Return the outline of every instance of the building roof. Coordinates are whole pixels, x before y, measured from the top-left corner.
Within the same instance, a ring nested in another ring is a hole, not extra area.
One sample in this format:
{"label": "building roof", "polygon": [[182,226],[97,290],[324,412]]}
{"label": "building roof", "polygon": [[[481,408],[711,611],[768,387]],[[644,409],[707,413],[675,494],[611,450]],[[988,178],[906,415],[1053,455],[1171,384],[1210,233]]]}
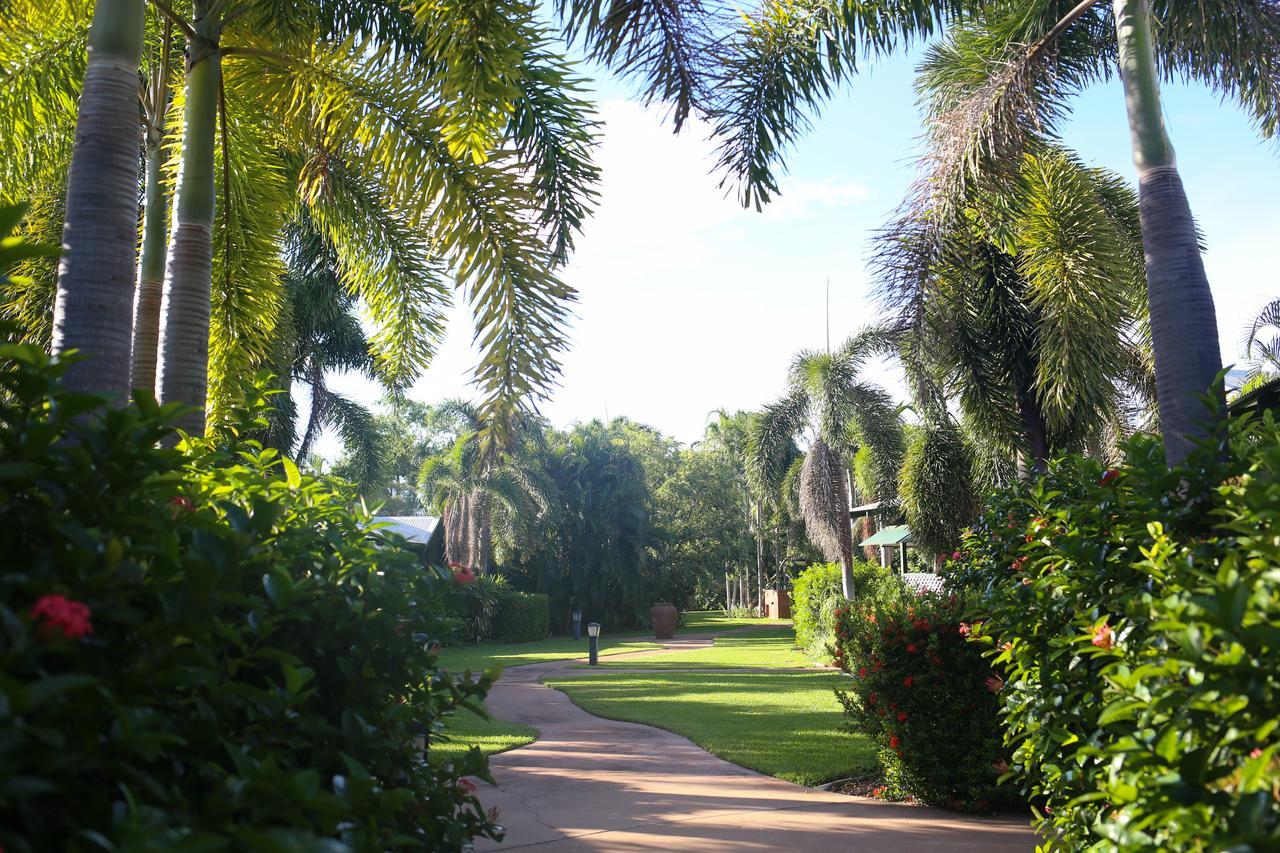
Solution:
{"label": "building roof", "polygon": [[378,516],[371,519],[382,530],[395,533],[403,537],[408,541],[415,544],[428,545],[441,527],[441,521],[438,517],[428,516]]}
{"label": "building roof", "polygon": [[861,542],[861,546],[896,546],[900,544],[907,545],[913,544],[910,529],[905,525],[898,525],[894,526],[887,526]]}

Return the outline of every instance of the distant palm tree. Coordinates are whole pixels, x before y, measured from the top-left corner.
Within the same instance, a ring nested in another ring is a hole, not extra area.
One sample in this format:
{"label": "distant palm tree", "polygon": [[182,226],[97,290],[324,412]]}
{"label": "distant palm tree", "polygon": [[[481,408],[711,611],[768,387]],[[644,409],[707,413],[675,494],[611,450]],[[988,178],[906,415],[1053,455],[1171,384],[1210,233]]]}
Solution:
{"label": "distant palm tree", "polygon": [[466,566],[481,574],[489,573],[493,559],[495,526],[515,537],[519,528],[531,526],[550,509],[554,487],[530,453],[540,438],[540,426],[530,419],[523,419],[517,426],[516,439],[503,454],[484,454],[481,433],[483,426],[478,410],[470,404],[455,401],[444,405],[470,427],[448,451],[425,460],[419,476],[419,490],[424,504],[439,511],[445,527],[446,560]]}
{"label": "distant palm tree", "polygon": [[877,461],[872,478],[878,499],[890,501],[896,497],[897,473],[902,457],[902,429],[895,404],[884,390],[863,380],[859,374],[864,363],[880,344],[875,334],[865,333],[853,336],[834,352],[804,350],[797,354],[788,375],[788,395],[764,409],[752,428],[748,449],[751,475],[757,483],[782,482],[792,464],[788,450],[796,436],[809,432],[812,437],[799,477],[799,501],[809,539],[831,560],[842,565],[845,596],[854,595],[852,568],[855,549],[850,513],[850,461],[861,446],[870,447]]}
{"label": "distant palm tree", "polygon": [[1243,390],[1249,390],[1266,382],[1275,381],[1280,375],[1280,299],[1275,299],[1264,305],[1251,323],[1244,338],[1244,349],[1246,358],[1250,361],[1250,372]]}

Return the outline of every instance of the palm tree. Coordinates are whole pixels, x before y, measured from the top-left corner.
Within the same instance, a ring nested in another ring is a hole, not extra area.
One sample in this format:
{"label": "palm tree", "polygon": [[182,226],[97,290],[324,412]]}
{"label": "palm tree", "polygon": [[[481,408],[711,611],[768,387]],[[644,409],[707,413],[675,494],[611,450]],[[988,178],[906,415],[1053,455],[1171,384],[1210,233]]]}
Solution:
{"label": "palm tree", "polygon": [[1161,117],[1159,83],[1163,79],[1194,79],[1238,100],[1268,138],[1280,133],[1280,8],[1265,0],[1243,0],[1223,8],[1199,2],[1158,2],[1153,10],[1145,0],[1038,0],[1016,4],[985,0],[935,0],[831,4],[820,0],[769,0],[734,27],[710,7],[694,3],[673,12],[667,4],[601,7],[593,0],[559,0],[562,15],[600,60],[641,80],[643,97],[674,100],[677,126],[690,108],[707,116],[721,142],[719,168],[740,190],[744,205],[761,206],[779,191],[776,173],[791,142],[809,126],[808,116],[865,60],[900,49],[951,23],[951,37],[939,50],[953,52],[958,73],[927,92],[931,170],[920,180],[919,193],[955,208],[965,203],[967,185],[1016,172],[1024,153],[1040,141],[1051,140],[1069,94],[1119,73],[1123,81],[1139,186],[1154,358],[1167,462],[1178,463],[1213,424],[1201,400],[1221,368],[1213,303],[1200,259],[1194,226]]}
{"label": "palm tree", "polygon": [[1280,374],[1280,299],[1275,299],[1262,306],[1248,328],[1244,337],[1244,353],[1250,364],[1250,371],[1242,391],[1246,391],[1264,383],[1275,381]]}
{"label": "palm tree", "polygon": [[482,437],[483,424],[478,410],[469,404],[456,401],[446,405],[471,428],[458,438],[449,450],[426,460],[419,474],[419,490],[424,504],[436,508],[445,524],[446,560],[465,565],[482,574],[489,573],[493,559],[495,527],[500,527],[510,539],[518,538],[522,529],[527,530],[549,511],[554,488],[533,460],[532,452],[539,440],[541,428],[534,420],[525,417],[519,425],[518,440],[501,455],[484,453]]}
{"label": "palm tree", "polygon": [[787,449],[796,436],[811,430],[812,438],[801,469],[799,482],[800,506],[810,540],[831,560],[841,562],[846,597],[854,594],[852,570],[855,549],[850,516],[850,464],[860,446],[871,447],[879,461],[874,479],[877,497],[890,502],[896,495],[896,475],[902,455],[902,431],[895,405],[884,390],[859,378],[860,369],[879,344],[874,334],[863,333],[853,336],[834,352],[802,351],[796,355],[789,373],[787,395],[764,409],[751,432],[748,449],[752,478],[758,483],[781,483],[791,465]]}
{"label": "palm tree", "polygon": [[[279,370],[285,386],[274,414],[274,444],[301,462],[308,458],[314,442],[325,427],[337,428],[346,452],[345,473],[367,483],[379,468],[379,438],[374,427],[374,416],[366,407],[329,389],[326,376],[333,371],[355,371],[389,386],[393,383],[370,353],[370,346],[357,315],[355,296],[343,286],[334,252],[304,213],[287,231],[285,284],[288,296],[285,321],[280,324]],[[296,405],[288,394],[293,383],[305,384],[310,392],[310,405],[300,440],[295,425]]]}
{"label": "palm tree", "polygon": [[880,292],[895,318],[889,336],[912,377],[918,406],[927,412],[943,412],[945,397],[957,397],[967,422],[980,440],[1018,458],[1024,473],[1043,469],[1051,454],[1080,447],[1086,439],[1120,418],[1119,384],[1132,378],[1145,337],[1145,283],[1142,259],[1135,249],[1138,226],[1137,199],[1116,175],[1083,166],[1074,155],[1047,147],[1039,154],[1027,154],[1011,189],[971,187],[969,204],[952,217],[934,207],[911,207],[878,236],[877,270]]}
{"label": "palm tree", "polygon": [[[436,324],[455,285],[470,296],[483,353],[476,372],[485,396],[487,438],[500,438],[521,399],[544,394],[555,378],[566,306],[574,296],[555,274],[594,198],[593,127],[574,72],[554,51],[552,37],[523,5],[477,23],[458,8],[425,3],[409,11],[396,2],[270,4],[200,0],[189,19],[165,2],[152,3],[188,43],[189,67],[177,102],[184,111],[172,234],[168,278],[161,398],[183,398],[194,406],[188,427],[198,428],[206,373],[213,402],[234,393],[236,378],[269,360],[269,343],[284,300],[279,249],[281,232],[298,204],[306,207],[341,257],[343,277],[374,321],[373,355],[404,379],[421,370],[433,353]],[[24,35],[13,43],[29,53],[52,30],[46,56],[62,60],[82,18],[71,9],[81,0],[61,0],[52,4],[7,3],[4,25]],[[61,74],[35,85],[16,73],[17,89],[35,99],[0,94],[0,108],[23,119],[34,112],[28,102],[57,104],[75,89]],[[209,325],[207,369],[200,356],[204,327]],[[37,158],[22,157],[23,169],[35,170]],[[217,280],[205,307],[206,279]]]}
{"label": "palm tree", "polygon": [[51,344],[54,354],[75,348],[93,357],[72,364],[62,380],[69,388],[110,393],[119,403],[128,399],[130,360],[129,328],[135,267],[137,159],[141,131],[137,118],[137,81],[143,43],[144,0],[96,0],[88,42],[88,57],[79,104],[76,135],[67,184],[62,259],[59,265]]}

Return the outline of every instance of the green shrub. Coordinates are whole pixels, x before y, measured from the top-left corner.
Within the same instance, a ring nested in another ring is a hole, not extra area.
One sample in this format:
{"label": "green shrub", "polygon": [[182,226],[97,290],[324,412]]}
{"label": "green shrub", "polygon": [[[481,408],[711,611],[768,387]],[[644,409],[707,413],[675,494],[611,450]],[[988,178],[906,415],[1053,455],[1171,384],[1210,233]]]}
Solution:
{"label": "green shrub", "polygon": [[852,676],[850,690],[837,693],[855,727],[875,739],[890,796],[938,805],[985,810],[1012,799],[1016,791],[997,787],[997,779],[1003,771],[998,699],[988,682],[993,671],[979,649],[966,641],[963,604],[953,595],[926,594],[919,596],[905,590],[852,602],[836,611],[836,663]]}
{"label": "green shrub", "polygon": [[1208,447],[1171,472],[1165,465],[1159,442],[1141,438],[1128,444],[1125,465],[1109,472],[1088,459],[1070,458],[1057,465],[1024,497],[1003,495],[966,536],[952,583],[986,592],[980,638],[1005,674],[1004,709],[1013,775],[1043,808],[1039,813],[1048,843],[1070,850],[1096,845],[1125,850],[1264,850],[1280,846],[1280,764],[1276,759],[1280,698],[1280,460],[1280,429],[1269,419],[1234,425],[1225,453]]}
{"label": "green shrub", "polygon": [[490,574],[476,577],[474,582],[454,586],[445,594],[445,611],[459,629],[460,635],[454,638],[469,643],[477,643],[493,636],[497,617],[503,596],[510,592],[505,577]]}
{"label": "green shrub", "polygon": [[431,765],[414,736],[433,735],[453,708],[478,704],[489,683],[467,684],[440,671],[425,649],[435,636],[442,577],[421,570],[412,554],[367,531],[350,489],[302,475],[274,452],[230,435],[178,450],[160,449],[174,411],[142,400],[135,407],[105,408],[99,398],[64,391],[56,379],[64,369],[31,347],[0,346],[0,585],[0,844],[6,850],[459,850],[477,836],[499,834],[459,776],[486,771],[477,752],[460,764]]}
{"label": "green shrub", "polygon": [[494,622],[494,637],[502,642],[509,643],[531,642],[544,639],[548,636],[550,612],[548,595],[528,593],[507,590],[500,595]]}
{"label": "green shrub", "polygon": [[[845,603],[841,567],[834,563],[814,563],[793,579],[791,594],[791,611],[797,645],[815,659],[830,660],[834,636],[834,614],[836,609]],[[877,565],[867,561],[855,560],[853,567],[854,588],[857,598],[877,597],[898,584],[891,573]]]}

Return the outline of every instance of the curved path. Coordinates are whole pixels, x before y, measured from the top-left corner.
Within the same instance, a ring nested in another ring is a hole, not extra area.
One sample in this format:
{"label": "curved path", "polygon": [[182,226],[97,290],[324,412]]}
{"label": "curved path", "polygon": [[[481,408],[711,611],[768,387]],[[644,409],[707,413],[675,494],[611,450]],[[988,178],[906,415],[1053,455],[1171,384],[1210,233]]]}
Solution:
{"label": "curved path", "polygon": [[[558,851],[793,851],[975,851],[1031,851],[1036,841],[1025,821],[987,819],[818,791],[759,774],[714,757],[685,738],[653,727],[598,718],[575,706],[565,694],[539,683],[549,673],[587,674],[571,668],[581,661],[560,661],[508,669],[490,693],[486,705],[497,718],[535,726],[541,734],[534,743],[490,758],[496,788],[481,784],[479,795],[486,807],[496,807],[507,834],[505,843],[481,842],[479,849]],[[705,647],[717,633],[669,640],[664,651]],[[660,653],[652,651],[618,655],[613,659],[633,659]]]}

